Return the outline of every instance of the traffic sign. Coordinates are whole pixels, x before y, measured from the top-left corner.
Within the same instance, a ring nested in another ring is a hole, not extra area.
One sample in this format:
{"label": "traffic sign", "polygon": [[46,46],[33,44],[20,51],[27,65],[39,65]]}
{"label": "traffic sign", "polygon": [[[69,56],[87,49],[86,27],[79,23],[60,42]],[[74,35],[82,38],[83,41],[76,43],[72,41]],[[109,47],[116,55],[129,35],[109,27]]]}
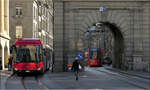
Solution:
{"label": "traffic sign", "polygon": [[76,57],[80,60],[83,59],[83,54],[80,54]]}
{"label": "traffic sign", "polygon": [[106,11],[106,8],[102,7],[99,7],[99,11]]}

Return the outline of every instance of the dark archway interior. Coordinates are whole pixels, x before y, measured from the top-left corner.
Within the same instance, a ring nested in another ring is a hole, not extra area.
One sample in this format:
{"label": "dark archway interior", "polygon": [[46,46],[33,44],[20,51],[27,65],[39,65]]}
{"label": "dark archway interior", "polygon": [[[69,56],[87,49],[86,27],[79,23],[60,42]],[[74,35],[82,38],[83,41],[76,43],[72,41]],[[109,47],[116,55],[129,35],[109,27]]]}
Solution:
{"label": "dark archway interior", "polygon": [[119,27],[117,27],[117,25],[113,23],[107,22],[100,22],[102,23],[111,30],[112,33],[114,38],[113,56],[112,61],[113,59],[112,64],[112,66],[116,68],[123,68],[123,64],[124,60],[123,59],[124,45],[124,41],[123,36],[121,32]]}

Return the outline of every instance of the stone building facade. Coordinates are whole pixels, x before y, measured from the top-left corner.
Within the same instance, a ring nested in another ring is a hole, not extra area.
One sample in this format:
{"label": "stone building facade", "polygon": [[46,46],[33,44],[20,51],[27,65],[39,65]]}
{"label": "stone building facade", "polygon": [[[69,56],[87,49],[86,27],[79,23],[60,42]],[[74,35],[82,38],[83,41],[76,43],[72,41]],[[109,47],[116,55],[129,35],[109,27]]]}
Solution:
{"label": "stone building facade", "polygon": [[9,53],[9,39],[10,41],[9,32],[9,0],[0,0],[0,69],[5,69],[7,66],[6,59]]}
{"label": "stone building facade", "polygon": [[10,4],[11,2],[9,9],[10,7],[10,36],[11,38],[10,45],[13,45],[17,38],[40,38],[43,44],[43,46],[47,46],[52,49],[53,47],[53,33],[52,31],[53,27],[52,23],[53,19],[52,20],[53,14],[53,5],[51,0],[10,0]]}
{"label": "stone building facade", "polygon": [[[58,72],[61,71],[65,71],[66,69],[67,64],[74,60],[75,56],[80,52],[78,49],[79,48],[78,43],[82,43],[84,47],[81,49],[87,48],[87,46],[84,42],[83,38],[84,34],[88,29],[90,27],[94,24],[99,22],[103,22],[109,29],[113,35],[114,40],[112,57],[113,63],[113,67],[131,70],[148,71],[150,71],[150,1],[148,0],[53,0],[54,6],[54,54],[54,71]],[[100,9],[105,8],[105,11]]]}

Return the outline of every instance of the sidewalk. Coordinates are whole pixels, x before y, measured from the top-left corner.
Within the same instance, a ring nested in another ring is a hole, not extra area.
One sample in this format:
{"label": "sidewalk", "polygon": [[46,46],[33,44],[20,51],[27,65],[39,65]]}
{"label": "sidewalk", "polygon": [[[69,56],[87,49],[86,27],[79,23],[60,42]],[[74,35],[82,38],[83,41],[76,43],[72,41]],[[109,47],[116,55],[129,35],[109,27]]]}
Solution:
{"label": "sidewalk", "polygon": [[116,72],[118,72],[124,74],[128,74],[129,75],[138,77],[146,79],[150,79],[150,72],[146,72],[138,71],[125,71],[115,68],[110,67],[112,66],[104,66],[105,69],[110,70]]}
{"label": "sidewalk", "polygon": [[9,76],[13,73],[11,71],[5,70],[0,70],[0,76]]}
{"label": "sidewalk", "polygon": [[11,71],[9,71],[6,69],[4,70],[0,70],[0,90],[6,90],[5,85],[8,78],[9,77],[11,76]]}

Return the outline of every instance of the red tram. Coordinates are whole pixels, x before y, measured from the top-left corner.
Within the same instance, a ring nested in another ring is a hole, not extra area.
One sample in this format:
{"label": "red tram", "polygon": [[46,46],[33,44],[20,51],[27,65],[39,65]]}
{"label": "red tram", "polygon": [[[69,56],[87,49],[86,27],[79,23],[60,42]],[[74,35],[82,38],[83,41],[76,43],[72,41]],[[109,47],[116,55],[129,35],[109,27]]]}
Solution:
{"label": "red tram", "polygon": [[[12,62],[13,60],[12,67],[13,73],[28,72],[39,72],[43,73],[50,68],[51,58],[51,56],[46,55],[42,47],[43,47],[41,42],[40,39],[32,38],[19,38],[11,48],[11,53],[13,58]],[[48,54],[50,54],[50,52],[45,52]]]}
{"label": "red tram", "polygon": [[101,52],[99,48],[89,48],[88,51],[88,65],[92,67],[93,66],[102,66],[101,61],[101,55],[100,57],[101,53]]}

